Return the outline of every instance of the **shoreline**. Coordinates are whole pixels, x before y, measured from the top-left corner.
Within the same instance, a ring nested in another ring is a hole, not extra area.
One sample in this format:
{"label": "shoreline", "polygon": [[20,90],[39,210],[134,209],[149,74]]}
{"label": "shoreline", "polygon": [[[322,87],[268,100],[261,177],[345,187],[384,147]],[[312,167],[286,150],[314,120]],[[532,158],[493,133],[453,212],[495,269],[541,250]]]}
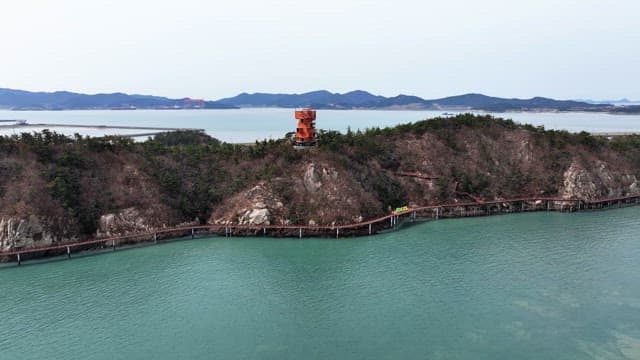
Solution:
{"label": "shoreline", "polygon": [[[361,108],[357,107],[349,108],[320,108],[316,110],[329,111],[377,111],[400,112],[425,112],[423,111],[438,112],[473,113],[488,115],[494,114],[496,115],[512,113],[533,114],[603,114],[615,116],[634,115],[640,115],[640,111],[634,112],[622,112],[599,110],[562,110],[556,109],[534,110],[515,109],[502,111],[491,111],[480,109],[463,109],[459,108],[445,109],[414,108],[410,107],[404,108],[400,107],[382,108]],[[271,107],[257,106],[255,107],[213,108],[146,108],[128,109],[98,108],[76,109],[22,109],[0,108],[0,111],[17,112],[64,112],[68,111],[72,112],[79,111],[115,111],[119,112],[128,111],[205,111],[212,110],[216,111],[239,110],[292,110],[296,107],[281,107],[273,106]]]}
{"label": "shoreline", "polygon": [[149,232],[91,239],[54,245],[0,252],[0,263],[14,263],[20,266],[23,261],[40,259],[66,255],[70,259],[72,254],[89,251],[100,254],[108,250],[115,251],[129,245],[154,245],[160,241],[165,242],[205,235],[232,237],[261,236],[273,238],[331,238],[371,236],[384,232],[397,230],[400,224],[420,220],[432,220],[487,216],[517,213],[549,211],[566,212],[596,211],[640,205],[640,194],[620,197],[606,198],[590,201],[579,199],[565,199],[553,197],[527,197],[481,202],[463,202],[415,207],[364,222],[332,226],[275,225],[208,224],[155,229]]}

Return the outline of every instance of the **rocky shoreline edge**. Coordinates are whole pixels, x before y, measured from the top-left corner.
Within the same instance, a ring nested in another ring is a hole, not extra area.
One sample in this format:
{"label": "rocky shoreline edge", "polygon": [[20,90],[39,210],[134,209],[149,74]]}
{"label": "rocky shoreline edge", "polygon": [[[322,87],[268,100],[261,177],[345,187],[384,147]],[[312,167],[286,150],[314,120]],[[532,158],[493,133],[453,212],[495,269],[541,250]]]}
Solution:
{"label": "rocky shoreline edge", "polygon": [[411,221],[425,221],[442,219],[486,216],[527,212],[553,211],[572,212],[611,209],[638,205],[640,201],[640,194],[589,201],[578,199],[567,199],[551,197],[532,197],[476,202],[443,204],[409,208],[405,207],[386,216],[362,222],[344,225],[328,226],[215,224],[193,225],[156,229],[147,232],[130,234],[119,236],[90,239],[71,243],[63,243],[50,246],[19,249],[7,252],[0,252],[0,263],[16,263],[19,267],[24,261],[61,256],[71,258],[72,254],[94,250],[116,250],[122,247],[139,244],[154,244],[191,237],[216,236],[232,237],[259,236],[278,238],[286,237],[295,238],[337,238],[373,235],[398,228],[400,224]]}

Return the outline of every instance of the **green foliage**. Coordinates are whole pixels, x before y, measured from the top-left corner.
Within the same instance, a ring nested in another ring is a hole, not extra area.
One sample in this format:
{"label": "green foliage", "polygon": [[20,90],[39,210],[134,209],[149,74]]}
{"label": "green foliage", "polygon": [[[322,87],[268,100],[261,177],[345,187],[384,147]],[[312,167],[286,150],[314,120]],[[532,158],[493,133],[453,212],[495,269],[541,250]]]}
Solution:
{"label": "green foliage", "polygon": [[[598,138],[584,131],[576,134],[563,130],[545,130],[541,126],[532,130],[535,136],[535,140],[537,144],[547,143],[552,148],[562,150],[571,145],[574,146],[583,146],[590,150],[595,150],[608,144],[604,139]],[[531,129],[531,125],[525,125],[524,127]]]}
{"label": "green foliage", "polygon": [[132,149],[134,145],[133,139],[128,137],[115,136],[97,137],[87,137],[83,138],[77,135],[76,140],[81,143],[84,143],[90,151],[97,152],[110,152],[117,153],[121,151],[127,151]]}
{"label": "green foliage", "polygon": [[151,141],[159,144],[165,146],[189,145],[202,144],[220,145],[220,141],[209,136],[203,132],[198,130],[181,130],[179,131],[174,131],[157,134]]}
{"label": "green foliage", "polygon": [[437,195],[439,200],[443,201],[450,198],[451,196],[450,192],[449,191],[449,180],[445,177],[438,177],[435,182],[436,187],[437,185],[438,191],[438,195]]}
{"label": "green foliage", "polygon": [[301,204],[297,203],[292,205],[290,209],[289,215],[289,219],[292,225],[306,225],[305,223],[305,219],[308,214],[308,210]]}
{"label": "green foliage", "polygon": [[[370,137],[360,134],[352,137],[349,141],[353,151],[352,159],[360,163],[366,163],[370,160],[379,156],[385,157],[386,162],[389,167],[394,167],[392,155],[383,149],[380,141],[374,137]],[[394,165],[396,169],[398,164]]]}
{"label": "green foliage", "polygon": [[518,194],[522,194],[522,192],[527,186],[531,181],[531,175],[522,172],[517,165],[515,165],[509,168],[511,169],[508,173],[505,179],[505,183],[508,188],[504,190],[513,193]]}
{"label": "green foliage", "polygon": [[488,178],[483,174],[476,174],[471,177],[465,175],[462,180],[461,189],[466,192],[473,194],[482,194],[486,190],[489,185]]}
{"label": "green foliage", "polygon": [[577,143],[583,145],[588,148],[588,149],[593,150],[603,145],[603,141],[600,139],[595,137],[588,133],[584,131],[582,131],[576,135],[576,139]]}
{"label": "green foliage", "polygon": [[627,136],[614,137],[611,141],[611,147],[616,150],[622,152],[633,150],[640,150],[640,135],[631,135]]}
{"label": "green foliage", "polygon": [[345,139],[346,137],[337,131],[322,131],[322,129],[319,133],[320,148],[326,151],[330,152],[335,153],[339,152],[346,143]]}
{"label": "green foliage", "polygon": [[[443,141],[447,146],[456,151],[460,151],[456,138],[456,134],[465,128],[478,129],[516,129],[521,126],[510,120],[498,119],[488,115],[482,116],[471,114],[462,114],[455,117],[437,118],[410,123],[401,124],[388,128],[382,128],[376,127],[367,129],[363,132],[353,132],[349,127],[346,134],[341,134],[335,131],[322,132],[321,139],[321,147],[330,152],[345,152],[349,149],[354,161],[363,162],[367,159],[383,156],[385,152],[393,151],[385,143],[397,137],[404,137],[421,136],[429,132]],[[390,163],[390,169],[395,165]],[[388,160],[393,160],[391,156]]]}
{"label": "green foliage", "polygon": [[470,175],[458,169],[454,168],[453,167],[452,172],[453,179],[458,182],[458,190],[468,193],[473,194],[481,194],[488,188],[489,184],[489,179],[483,174],[478,173],[473,175]]}
{"label": "green foliage", "polygon": [[160,186],[163,191],[161,200],[171,208],[176,209],[187,220],[199,219],[206,222],[211,213],[211,205],[218,203],[222,200],[224,191],[218,184],[226,175],[225,170],[213,159],[204,154],[201,147],[190,145],[180,150],[176,150],[168,157],[151,157],[147,158],[148,171]]}
{"label": "green foliage", "polygon": [[80,153],[71,149],[64,149],[57,157],[53,159],[53,164],[48,169],[45,176],[48,182],[49,191],[52,197],[59,200],[62,206],[67,212],[70,218],[77,222],[81,234],[94,234],[97,228],[97,218],[101,212],[100,207],[95,203],[94,199],[88,199],[89,204],[82,198],[81,183],[82,176],[85,171],[91,168],[94,165]]}
{"label": "green foliage", "polygon": [[379,174],[371,176],[369,181],[373,190],[383,205],[383,212],[389,207],[394,208],[406,205],[408,197],[404,189],[398,181],[384,173],[379,173]]}
{"label": "green foliage", "polygon": [[482,116],[468,113],[458,115],[454,117],[440,117],[432,119],[420,121],[412,124],[404,124],[397,127],[400,133],[412,132],[417,135],[421,135],[427,132],[438,134],[458,131],[463,128],[482,129],[487,129],[496,126],[505,129],[516,129],[518,126],[512,120],[498,119],[488,115]]}

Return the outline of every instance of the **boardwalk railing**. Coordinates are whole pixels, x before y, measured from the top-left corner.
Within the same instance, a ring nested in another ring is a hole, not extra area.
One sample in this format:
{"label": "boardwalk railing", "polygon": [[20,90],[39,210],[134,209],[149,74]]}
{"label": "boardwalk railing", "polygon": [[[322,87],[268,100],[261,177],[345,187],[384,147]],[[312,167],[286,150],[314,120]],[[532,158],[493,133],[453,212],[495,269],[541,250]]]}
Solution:
{"label": "boardwalk railing", "polygon": [[0,252],[0,259],[10,260],[14,258],[18,265],[25,259],[53,255],[66,255],[70,257],[73,251],[93,249],[115,249],[120,245],[148,242],[156,242],[161,239],[167,239],[206,234],[214,234],[227,236],[260,235],[278,237],[339,237],[363,235],[372,235],[382,230],[395,228],[403,218],[415,219],[467,217],[533,211],[577,211],[637,205],[640,201],[639,195],[607,198],[592,201],[554,197],[528,197],[500,200],[452,203],[415,207],[374,219],[358,223],[330,226],[278,225],[205,224],[156,229],[149,232],[91,239],[76,242],[36,247]]}

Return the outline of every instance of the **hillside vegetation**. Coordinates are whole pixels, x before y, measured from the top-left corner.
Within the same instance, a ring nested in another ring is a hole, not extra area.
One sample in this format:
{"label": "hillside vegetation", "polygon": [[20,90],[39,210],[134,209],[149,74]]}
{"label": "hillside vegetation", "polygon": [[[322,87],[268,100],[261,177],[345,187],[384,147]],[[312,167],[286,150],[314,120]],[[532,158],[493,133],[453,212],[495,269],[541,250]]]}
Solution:
{"label": "hillside vegetation", "polygon": [[204,222],[316,224],[349,223],[383,215],[394,207],[534,195],[573,197],[588,199],[637,193],[640,168],[640,137],[634,136],[606,140],[584,133],[576,134],[517,124],[509,120],[467,114],[451,118],[440,118],[383,129],[377,128],[343,134],[332,131],[322,132],[320,147],[297,152],[284,140],[263,141],[247,146],[224,143],[199,132],[168,133],[140,143],[119,137],[91,138],[77,136],[72,138],[49,132],[0,137],[0,226],[5,234],[0,237],[0,247],[29,246],[42,241],[57,242],[109,233],[122,233],[188,222]]}

